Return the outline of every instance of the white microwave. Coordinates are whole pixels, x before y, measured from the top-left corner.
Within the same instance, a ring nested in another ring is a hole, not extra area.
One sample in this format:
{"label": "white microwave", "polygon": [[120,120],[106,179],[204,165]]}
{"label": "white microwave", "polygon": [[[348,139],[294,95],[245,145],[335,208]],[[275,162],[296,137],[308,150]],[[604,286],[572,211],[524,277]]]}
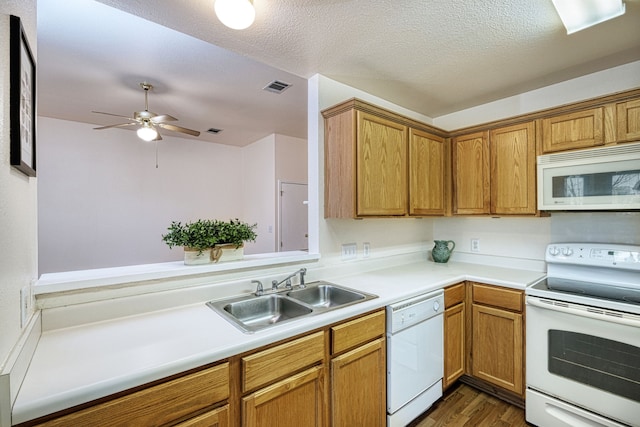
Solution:
{"label": "white microwave", "polygon": [[537,156],[538,209],[542,211],[555,210],[640,210],[640,143],[625,144]]}

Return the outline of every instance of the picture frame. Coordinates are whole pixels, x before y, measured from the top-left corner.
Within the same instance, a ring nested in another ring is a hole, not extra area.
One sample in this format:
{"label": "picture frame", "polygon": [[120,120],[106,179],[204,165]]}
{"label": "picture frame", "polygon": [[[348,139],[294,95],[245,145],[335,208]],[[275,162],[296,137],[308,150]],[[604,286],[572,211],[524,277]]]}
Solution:
{"label": "picture frame", "polygon": [[11,15],[10,20],[10,164],[31,178],[36,176],[36,65],[25,33],[19,17]]}

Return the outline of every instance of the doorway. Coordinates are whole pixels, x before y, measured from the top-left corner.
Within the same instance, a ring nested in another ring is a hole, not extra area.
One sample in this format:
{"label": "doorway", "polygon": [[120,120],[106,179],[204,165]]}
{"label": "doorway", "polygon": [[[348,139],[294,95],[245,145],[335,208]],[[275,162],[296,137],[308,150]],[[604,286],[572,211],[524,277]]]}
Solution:
{"label": "doorway", "polygon": [[308,185],[303,183],[284,182],[280,180],[279,185],[279,238],[278,251],[295,251],[297,250],[308,251]]}

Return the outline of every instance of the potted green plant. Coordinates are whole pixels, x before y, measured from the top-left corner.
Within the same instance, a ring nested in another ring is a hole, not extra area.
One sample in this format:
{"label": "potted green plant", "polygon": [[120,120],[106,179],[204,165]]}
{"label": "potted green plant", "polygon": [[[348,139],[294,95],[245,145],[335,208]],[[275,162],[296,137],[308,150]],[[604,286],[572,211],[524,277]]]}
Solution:
{"label": "potted green plant", "polygon": [[251,225],[236,218],[228,221],[216,221],[215,227],[216,229],[216,243],[215,248],[221,251],[213,253],[217,261],[226,261],[242,259],[244,255],[244,242],[253,241],[258,237],[255,231],[257,224]]}
{"label": "potted green plant", "polygon": [[182,246],[184,249],[184,261],[186,265],[206,264],[211,262],[215,259],[212,255],[212,249],[217,242],[217,228],[216,221],[208,220],[196,220],[198,221],[183,224],[174,220],[169,227],[167,233],[162,236],[162,240],[171,248],[175,246]]}

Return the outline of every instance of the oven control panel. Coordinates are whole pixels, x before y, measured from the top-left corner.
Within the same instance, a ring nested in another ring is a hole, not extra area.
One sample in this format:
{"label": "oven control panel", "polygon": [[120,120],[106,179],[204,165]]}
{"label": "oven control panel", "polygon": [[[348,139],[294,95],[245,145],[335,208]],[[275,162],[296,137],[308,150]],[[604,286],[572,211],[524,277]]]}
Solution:
{"label": "oven control panel", "polygon": [[601,266],[616,267],[628,269],[640,270],[640,246],[611,244],[587,243],[557,243],[548,245],[545,258],[548,263],[558,263],[575,264],[593,266]]}

